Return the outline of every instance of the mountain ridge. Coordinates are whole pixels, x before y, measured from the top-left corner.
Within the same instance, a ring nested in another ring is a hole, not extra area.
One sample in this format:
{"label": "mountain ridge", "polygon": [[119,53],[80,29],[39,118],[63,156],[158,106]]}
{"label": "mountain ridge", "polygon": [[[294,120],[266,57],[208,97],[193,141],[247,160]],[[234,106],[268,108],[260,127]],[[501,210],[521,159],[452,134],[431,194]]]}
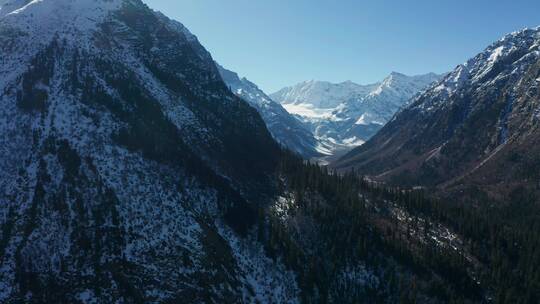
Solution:
{"label": "mountain ridge", "polygon": [[223,79],[233,93],[242,98],[252,105],[261,115],[274,138],[278,142],[289,149],[307,159],[313,159],[322,155],[317,149],[318,142],[314,137],[302,124],[299,120],[287,112],[280,104],[275,102],[253,83],[245,78],[241,78],[234,72],[225,69],[218,64],[218,68]]}
{"label": "mountain ridge", "polygon": [[[429,90],[412,100],[410,107],[404,109],[364,147],[354,150],[334,165],[341,169],[354,167],[365,173],[377,175],[385,179],[395,178],[404,181],[408,177],[411,182],[446,187],[453,185],[477,183],[484,184],[478,180],[485,179],[486,187],[493,196],[498,192],[495,186],[506,180],[508,185],[524,183],[529,188],[530,184],[523,175],[526,169],[515,167],[510,170],[512,155],[523,155],[531,165],[535,163],[534,152],[538,134],[538,87],[537,83],[540,52],[540,27],[515,32],[507,35],[489,46],[482,52],[457,68]],[[515,185],[506,190],[500,189],[507,194]],[[515,177],[513,182],[509,182],[510,174]]]}
{"label": "mountain ridge", "polygon": [[[482,303],[494,299],[502,304],[506,299],[532,302],[538,298],[539,254],[536,213],[518,203],[502,210],[465,208],[426,199],[424,191],[381,186],[355,174],[335,174],[279,146],[255,106],[272,104],[251,82],[239,81],[241,92],[226,84],[211,55],[183,25],[152,10],[141,1],[37,0],[29,2],[13,2],[24,9],[0,18],[0,256],[0,303],[335,303]],[[515,92],[537,94],[527,85],[537,77],[539,68],[527,72],[528,77]],[[501,116],[508,126],[508,139],[514,134],[513,115]],[[507,210],[519,215],[519,225],[508,222]],[[534,168],[538,167],[514,156],[515,163]],[[252,103],[238,96],[251,96],[245,92],[254,92]],[[512,105],[534,105],[519,99]]]}
{"label": "mountain ridge", "polygon": [[367,85],[360,85],[350,81],[336,84],[320,81],[311,81],[303,82],[295,86],[285,88],[269,96],[273,99],[282,104],[286,110],[295,115],[309,128],[320,142],[321,150],[330,155],[338,156],[365,142],[390,120],[395,113],[408,102],[410,98],[443,76],[432,73],[415,76],[408,76],[397,72],[393,72],[382,81]]}
{"label": "mountain ridge", "polygon": [[[254,197],[261,201],[273,186],[270,179],[277,165],[279,150],[256,111],[230,92],[222,80],[209,53],[177,23],[151,10],[140,1],[113,1],[105,12],[99,1],[32,1],[16,14],[8,14],[0,20],[1,85],[0,139],[3,156],[0,161],[0,226],[3,230],[0,245],[0,302],[160,302],[185,300],[197,302],[219,302],[258,298],[259,287],[283,289],[272,297],[277,302],[286,302],[296,294],[296,283],[291,274],[259,251],[244,253],[243,248],[250,242],[241,238],[256,221]],[[252,278],[254,268],[263,274]]]}

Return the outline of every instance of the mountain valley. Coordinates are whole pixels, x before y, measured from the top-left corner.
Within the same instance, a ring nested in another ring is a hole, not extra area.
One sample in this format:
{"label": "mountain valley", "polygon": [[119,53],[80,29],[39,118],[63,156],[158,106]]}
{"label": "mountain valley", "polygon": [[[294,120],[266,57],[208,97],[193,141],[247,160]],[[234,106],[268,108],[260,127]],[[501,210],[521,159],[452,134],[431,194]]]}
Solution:
{"label": "mountain valley", "polygon": [[256,85],[219,65],[195,35],[182,24],[136,0],[0,0],[0,303],[262,303],[442,303],[538,303],[540,299],[540,165],[539,152],[540,90],[540,27],[509,34],[449,74],[412,76],[394,73],[375,85],[310,81],[267,95]]}
{"label": "mountain valley", "polygon": [[381,82],[369,85],[360,85],[349,81],[344,83],[334,84],[328,82],[314,81],[304,82],[292,87],[285,88],[269,96],[274,100],[282,104],[284,108],[303,122],[307,129],[312,132],[319,142],[319,151],[333,159],[364,143],[379,131],[394,115],[400,109],[406,106],[408,101],[415,95],[433,84],[442,77],[433,73],[419,76],[408,76],[394,72]]}

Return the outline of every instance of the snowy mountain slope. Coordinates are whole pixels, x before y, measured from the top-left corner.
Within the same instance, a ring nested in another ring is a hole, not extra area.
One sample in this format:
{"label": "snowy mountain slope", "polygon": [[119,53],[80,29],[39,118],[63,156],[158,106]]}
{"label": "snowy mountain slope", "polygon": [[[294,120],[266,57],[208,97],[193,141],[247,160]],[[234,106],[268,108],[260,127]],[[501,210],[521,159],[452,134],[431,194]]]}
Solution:
{"label": "snowy mountain slope", "polygon": [[[457,280],[425,262],[423,255],[413,257],[418,264],[403,262],[405,254],[414,254],[433,238],[443,250],[429,250],[429,258],[438,253],[462,260],[467,269],[467,247],[450,250],[452,243],[443,241],[448,229],[440,224],[415,235],[410,228],[419,229],[410,216],[391,201],[380,199],[381,192],[355,176],[339,177],[279,148],[256,110],[229,90],[210,55],[183,25],[147,8],[141,1],[37,0],[0,18],[0,303],[322,303],[397,303],[400,298],[438,304],[458,293],[458,300],[476,300],[477,282],[466,273]],[[433,296],[431,291],[439,286],[446,286],[442,294]],[[461,295],[462,286],[472,289],[473,293]]]}
{"label": "snowy mountain slope", "polygon": [[524,30],[507,35],[467,62],[459,66],[439,83],[414,99],[409,107],[400,112],[380,133],[364,146],[351,152],[334,166],[342,169],[354,167],[368,174],[378,175],[382,178],[446,187],[472,184],[483,185],[488,193],[506,193],[519,186],[533,187],[530,181],[537,175],[529,172],[538,162],[538,143],[540,136],[538,129],[539,89],[537,80],[540,72],[540,28]]}
{"label": "snowy mountain slope", "polygon": [[351,82],[336,84],[314,81],[305,82],[270,95],[273,99],[282,104],[289,112],[298,116],[310,129],[318,139],[321,147],[325,147],[327,154],[340,154],[362,144],[372,136],[391,119],[395,112],[399,109],[413,96],[442,77],[435,74],[429,74],[417,76],[408,76],[394,72],[380,83],[362,86]]}
{"label": "snowy mountain slope", "polygon": [[269,302],[295,302],[298,290],[294,276],[278,263],[266,257],[254,242],[242,237],[254,218],[250,200],[254,195],[263,196],[275,163],[278,149],[256,111],[228,91],[208,53],[184,27],[149,9],[141,1],[36,0],[0,18],[0,148],[2,155],[0,162],[0,303],[80,302],[85,303],[141,302],[235,302],[241,299],[247,303],[263,298],[263,290],[276,290]]}
{"label": "snowy mountain slope", "polygon": [[21,8],[30,2],[32,2],[29,0],[4,0],[0,1],[0,16],[3,16],[8,14],[16,10]]}
{"label": "snowy mountain slope", "polygon": [[345,100],[352,98],[357,95],[365,95],[372,91],[377,85],[369,85],[363,86],[349,81],[341,83],[335,84],[328,82],[311,80],[289,87],[282,89],[279,91],[270,95],[271,98],[283,104],[288,105],[288,104],[297,105],[308,104],[317,109],[332,109],[337,107]]}
{"label": "snowy mountain slope", "polygon": [[258,88],[255,84],[244,78],[241,79],[237,74],[218,65],[218,68],[224,81],[233,93],[245,100],[259,112],[273,136],[279,143],[308,159],[320,156],[320,153],[316,150],[317,146],[317,141],[311,132],[306,129],[299,120],[290,114],[279,104],[270,99],[263,91]]}

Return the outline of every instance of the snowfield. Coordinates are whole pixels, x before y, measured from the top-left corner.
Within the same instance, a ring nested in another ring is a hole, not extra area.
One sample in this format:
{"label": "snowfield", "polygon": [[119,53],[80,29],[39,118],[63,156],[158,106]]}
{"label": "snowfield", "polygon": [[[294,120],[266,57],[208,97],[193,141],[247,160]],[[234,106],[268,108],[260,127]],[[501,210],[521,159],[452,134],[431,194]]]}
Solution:
{"label": "snowfield", "polygon": [[410,98],[422,91],[441,78],[441,75],[431,74],[416,76],[408,76],[394,72],[382,81],[378,83],[367,85],[359,85],[349,81],[343,83],[333,84],[328,82],[314,81],[303,82],[295,86],[289,87],[270,95],[271,98],[282,104],[287,111],[299,118],[318,140],[321,153],[331,155],[352,149],[364,143],[387,123],[399,109],[406,106]]}

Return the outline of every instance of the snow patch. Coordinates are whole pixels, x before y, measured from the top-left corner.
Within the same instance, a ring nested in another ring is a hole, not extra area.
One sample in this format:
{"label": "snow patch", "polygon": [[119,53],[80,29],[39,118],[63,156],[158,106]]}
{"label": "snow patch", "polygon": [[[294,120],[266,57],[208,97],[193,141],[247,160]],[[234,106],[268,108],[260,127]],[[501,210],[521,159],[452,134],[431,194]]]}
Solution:
{"label": "snow patch", "polygon": [[366,113],[361,115],[359,119],[354,123],[357,125],[370,125],[374,124],[382,126],[386,123],[382,121],[378,121],[376,116],[375,118],[371,113]]}
{"label": "snow patch", "polygon": [[364,144],[365,142],[364,140],[360,139],[356,138],[358,137],[352,136],[354,137],[347,138],[343,140],[343,143],[346,145],[353,147],[359,146]]}
{"label": "snow patch", "polygon": [[76,298],[80,301],[85,304],[94,304],[98,303],[98,301],[93,291],[89,290],[85,290],[77,295]]}
{"label": "snow patch", "polygon": [[275,261],[267,257],[263,247],[253,240],[254,236],[243,239],[238,238],[227,226],[220,222],[216,222],[220,234],[228,243],[238,266],[243,285],[243,299],[245,303],[262,303],[266,304],[279,303],[295,304],[299,302],[299,289],[297,285],[295,274],[286,268],[279,260]]}
{"label": "snow patch", "polygon": [[283,104],[283,106],[289,113],[312,119],[328,119],[332,118],[333,109],[323,109],[314,107],[314,105],[305,103],[299,104],[294,104]]}
{"label": "snow patch", "polygon": [[488,62],[493,63],[497,61],[503,54],[505,48],[504,46],[500,46],[494,50],[493,51],[488,60]]}

